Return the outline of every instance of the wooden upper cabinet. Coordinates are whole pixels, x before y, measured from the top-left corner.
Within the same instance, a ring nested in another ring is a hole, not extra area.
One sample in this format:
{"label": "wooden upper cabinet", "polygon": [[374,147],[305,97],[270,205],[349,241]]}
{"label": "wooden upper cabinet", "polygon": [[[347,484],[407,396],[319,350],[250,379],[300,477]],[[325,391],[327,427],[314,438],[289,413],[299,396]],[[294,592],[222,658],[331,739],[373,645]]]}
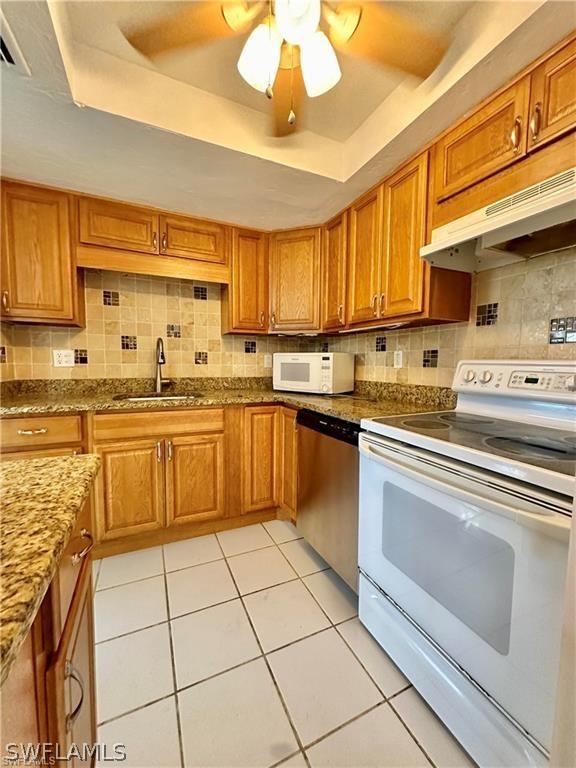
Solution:
{"label": "wooden upper cabinet", "polygon": [[148,209],[117,202],[94,198],[79,197],[79,241],[84,244],[107,247],[124,250],[155,254],[159,253],[159,218],[157,213]]}
{"label": "wooden upper cabinet", "polygon": [[361,324],[376,319],[378,312],[378,303],[380,291],[382,248],[383,187],[379,186],[353,204],[350,209],[349,220],[349,254],[347,308],[347,320],[350,325]]}
{"label": "wooden upper cabinet", "polygon": [[231,283],[224,297],[223,306],[223,328],[225,332],[236,331],[264,334],[268,332],[268,260],[268,237],[265,233],[235,228],[232,234]]}
{"label": "wooden upper cabinet", "polygon": [[322,300],[322,330],[331,330],[341,328],[346,323],[346,281],[348,238],[348,213],[344,212],[324,226],[322,238],[323,249],[322,274],[323,287]]}
{"label": "wooden upper cabinet", "polygon": [[163,442],[156,439],[142,438],[95,446],[95,451],[102,459],[102,468],[97,480],[97,502],[96,517],[99,541],[108,540],[158,529],[164,526],[164,477]]}
{"label": "wooden upper cabinet", "polygon": [[384,226],[383,231],[384,253],[384,267],[380,308],[381,317],[398,316],[422,311],[423,302],[423,285],[425,265],[420,257],[420,248],[425,242],[428,154],[426,153],[410,163],[385,182],[384,187]]}
{"label": "wooden upper cabinet", "polygon": [[243,495],[242,512],[247,513],[276,507],[278,503],[279,482],[278,465],[278,439],[279,435],[277,406],[253,406],[244,409],[244,438],[242,470],[243,486]]}
{"label": "wooden upper cabinet", "polygon": [[69,195],[65,193],[6,181],[2,185],[2,319],[57,324],[78,324],[82,323],[83,295],[78,293],[79,285],[71,245],[71,215]]}
{"label": "wooden upper cabinet", "polygon": [[211,435],[196,435],[170,438],[166,442],[166,475],[167,519],[168,525],[190,523],[196,521],[217,519],[224,516],[225,502],[224,433]]}
{"label": "wooden upper cabinet", "polygon": [[527,150],[527,118],[529,107],[530,77],[526,76],[455,127],[436,143],[435,192],[437,199],[444,199],[474,184],[498,171],[525,155]]}
{"label": "wooden upper cabinet", "polygon": [[222,264],[228,263],[229,239],[229,228],[219,223],[175,215],[160,215],[160,253],[173,256]]}
{"label": "wooden upper cabinet", "polygon": [[528,146],[529,151],[545,144],[551,140],[576,127],[576,40],[573,40],[533,71],[532,76]]}
{"label": "wooden upper cabinet", "polygon": [[271,237],[270,278],[270,295],[271,307],[270,326],[272,331],[320,330],[320,261],[321,228],[316,228],[278,232]]}

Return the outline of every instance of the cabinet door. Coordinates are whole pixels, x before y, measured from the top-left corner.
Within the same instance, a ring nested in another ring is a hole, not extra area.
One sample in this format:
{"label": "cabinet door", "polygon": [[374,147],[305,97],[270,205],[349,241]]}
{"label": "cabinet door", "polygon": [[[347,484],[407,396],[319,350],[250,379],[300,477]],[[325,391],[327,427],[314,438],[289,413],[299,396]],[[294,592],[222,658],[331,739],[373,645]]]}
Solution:
{"label": "cabinet door", "polygon": [[[88,559],[83,562],[81,572],[59,646],[47,673],[49,724],[51,739],[59,744],[61,753],[66,754],[71,744],[83,745],[96,743],[96,721],[93,618],[91,579],[92,560]],[[68,764],[72,766],[91,765],[92,761],[88,759],[84,761],[75,756]]]}
{"label": "cabinet door", "polygon": [[576,40],[571,42],[533,71],[530,104],[530,117],[528,149],[536,148],[576,127]]}
{"label": "cabinet door", "polygon": [[321,232],[320,228],[314,228],[278,233],[272,236],[270,271],[271,315],[271,331],[294,330],[320,330],[320,250]]}
{"label": "cabinet door", "polygon": [[529,105],[530,77],[527,76],[492,100],[439,140],[436,146],[435,190],[438,200],[446,198],[500,170],[524,155],[527,148],[527,131],[526,121]]}
{"label": "cabinet door", "polygon": [[423,291],[424,265],[419,252],[425,237],[428,155],[424,154],[406,166],[384,183],[384,232],[383,236],[385,264],[380,305],[380,312],[382,316],[388,317],[420,312],[423,305]]}
{"label": "cabinet door", "polygon": [[166,255],[224,264],[228,263],[229,229],[222,224],[187,217],[160,215],[160,222],[161,237],[160,242],[160,252]]}
{"label": "cabinet door", "polygon": [[243,483],[243,513],[267,509],[278,506],[278,465],[277,454],[278,432],[278,406],[256,406],[246,408],[244,415]]}
{"label": "cabinet door", "polygon": [[167,519],[169,525],[190,523],[196,521],[216,519],[223,517],[225,509],[224,437],[224,436],[221,434],[174,437],[166,441],[167,505]]}
{"label": "cabinet door", "polygon": [[3,182],[2,187],[2,299],[1,315],[3,319],[55,322],[74,321],[78,286],[75,264],[72,256],[70,231],[71,223],[69,195],[61,192],[7,182]]}
{"label": "cabinet door", "polygon": [[340,328],[345,324],[346,310],[346,277],[348,240],[347,221],[347,212],[344,212],[323,227],[323,273],[322,277],[323,281],[322,326],[324,330],[331,330]]}
{"label": "cabinet door", "polygon": [[98,445],[95,450],[101,456],[102,466],[97,481],[96,507],[96,519],[99,541],[112,539],[142,533],[164,527],[164,476],[163,443],[156,439],[139,439]]}
{"label": "cabinet door", "polygon": [[348,323],[353,325],[373,320],[377,317],[380,289],[382,248],[383,187],[379,186],[352,205],[350,209],[350,221],[347,314]]}
{"label": "cabinet door", "polygon": [[231,284],[228,290],[228,316],[226,320],[229,330],[248,331],[252,333],[268,333],[268,237],[263,233],[246,230],[234,229],[232,239],[232,257]]}
{"label": "cabinet door", "polygon": [[105,200],[80,197],[79,202],[79,238],[81,243],[139,252],[158,254],[158,216],[155,212],[142,208]]}
{"label": "cabinet door", "polygon": [[280,490],[279,503],[282,508],[290,513],[292,519],[296,519],[297,505],[297,439],[296,410],[283,407],[280,410]]}

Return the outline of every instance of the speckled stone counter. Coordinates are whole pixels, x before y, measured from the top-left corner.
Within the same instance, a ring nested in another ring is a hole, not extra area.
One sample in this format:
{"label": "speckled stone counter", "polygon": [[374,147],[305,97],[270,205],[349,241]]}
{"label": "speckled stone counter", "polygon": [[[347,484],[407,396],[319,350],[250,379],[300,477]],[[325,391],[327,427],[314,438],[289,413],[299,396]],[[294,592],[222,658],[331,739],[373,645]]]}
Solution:
{"label": "speckled stone counter", "polygon": [[71,536],[78,514],[87,498],[100,464],[100,458],[94,455],[10,461],[0,465],[1,503],[0,536],[0,684],[5,680],[21,645],[26,637],[57,568],[61,555]]}

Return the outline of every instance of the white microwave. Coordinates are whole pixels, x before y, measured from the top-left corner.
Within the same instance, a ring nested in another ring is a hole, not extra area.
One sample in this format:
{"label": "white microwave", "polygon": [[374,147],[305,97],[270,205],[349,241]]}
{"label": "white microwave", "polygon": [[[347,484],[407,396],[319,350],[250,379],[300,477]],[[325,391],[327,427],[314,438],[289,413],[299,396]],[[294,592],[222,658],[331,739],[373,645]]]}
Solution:
{"label": "white microwave", "polygon": [[273,358],[273,389],[278,390],[322,394],[333,394],[354,391],[354,353],[322,352],[312,353],[274,353]]}

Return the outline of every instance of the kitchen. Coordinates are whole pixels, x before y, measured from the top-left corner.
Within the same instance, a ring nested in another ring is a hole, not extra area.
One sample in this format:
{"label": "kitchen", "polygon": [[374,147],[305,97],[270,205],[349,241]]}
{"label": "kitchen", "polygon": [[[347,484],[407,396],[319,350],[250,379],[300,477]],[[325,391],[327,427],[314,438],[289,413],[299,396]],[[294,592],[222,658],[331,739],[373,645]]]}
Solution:
{"label": "kitchen", "polygon": [[[127,4],[7,3],[2,36],[15,64],[3,70],[2,291],[0,357],[2,442],[1,636],[3,758],[16,761],[20,744],[44,744],[50,755],[93,744],[93,754],[70,757],[71,764],[109,762],[114,745],[124,745],[115,759],[134,766],[507,766],[574,765],[573,695],[568,553],[574,491],[576,336],[575,142],[576,26],[568,4],[544,3],[537,9],[461,2],[421,17],[430,29],[452,31],[452,46],[432,56],[436,70],[410,97],[433,105],[400,115],[412,129],[377,138],[387,152],[336,184],[326,169],[334,141],[299,127],[299,107],[274,141],[261,139],[257,152],[241,129],[231,137],[177,135],[172,113],[143,115],[150,104],[129,102],[121,88],[165,87],[201,91],[181,82],[176,58],[139,65],[119,55],[121,14],[145,26],[171,16],[161,7],[152,20]],[[481,50],[456,72],[451,57],[473,24]],[[180,138],[197,163],[185,184],[203,183],[205,192],[185,195]],[[324,125],[315,107],[303,113],[309,126]],[[150,38],[132,34],[130,56]],[[158,158],[169,165],[148,185]]]}

